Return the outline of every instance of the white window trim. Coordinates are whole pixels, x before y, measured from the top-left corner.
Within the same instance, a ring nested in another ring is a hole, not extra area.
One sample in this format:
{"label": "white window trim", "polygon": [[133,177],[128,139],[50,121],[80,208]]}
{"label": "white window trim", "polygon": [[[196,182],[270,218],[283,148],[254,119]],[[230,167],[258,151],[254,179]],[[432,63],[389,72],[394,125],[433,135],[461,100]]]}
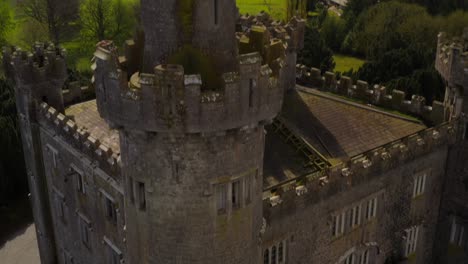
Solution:
{"label": "white window trim", "polygon": [[[268,252],[268,264],[276,263],[277,264],[282,264],[286,263],[287,255],[287,245],[286,240],[282,240],[282,241],[276,243],[267,248],[262,251],[263,261],[262,263],[266,263],[264,261],[264,255],[267,250]],[[273,262],[272,255],[272,250],[274,246],[275,248],[275,252],[276,262]],[[282,254],[282,259],[279,258],[279,246],[282,245],[283,250]]]}
{"label": "white window trim", "polygon": [[[84,174],[82,170],[78,169],[78,167],[73,164],[71,164],[70,168],[74,173],[76,178],[75,179],[73,179],[79,192],[83,194],[86,194],[85,181],[85,179]],[[77,179],[79,176],[80,180],[78,179]]]}
{"label": "white window trim", "polygon": [[53,168],[57,168],[58,166],[58,151],[49,144],[48,145],[47,143],[46,148],[52,155],[52,162]]}
{"label": "white window trim", "polygon": [[426,170],[426,172],[416,175],[414,178],[413,185],[414,183],[413,189],[413,193],[412,198],[415,198],[423,194],[424,194],[426,187],[426,182],[428,173]]}
{"label": "white window trim", "polygon": [[108,247],[119,257],[120,261],[121,261],[123,257],[123,253],[122,252],[110,239],[105,236],[104,235],[103,240]]}
{"label": "white window trim", "polygon": [[407,257],[417,252],[417,245],[418,241],[419,233],[420,226],[414,226],[405,230],[406,234],[405,245],[404,244],[405,248],[404,256]]}

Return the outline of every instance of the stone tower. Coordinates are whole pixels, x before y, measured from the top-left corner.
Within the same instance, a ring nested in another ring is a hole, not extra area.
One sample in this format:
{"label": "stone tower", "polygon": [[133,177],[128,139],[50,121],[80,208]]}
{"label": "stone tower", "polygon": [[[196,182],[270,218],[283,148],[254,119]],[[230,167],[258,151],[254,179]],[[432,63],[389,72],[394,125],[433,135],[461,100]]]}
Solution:
{"label": "stone tower", "polygon": [[44,170],[39,126],[35,114],[40,102],[45,101],[62,112],[64,108],[62,96],[62,88],[67,77],[64,55],[64,51],[51,45],[35,44],[33,53],[16,50],[3,49],[3,56],[7,74],[9,78],[15,81],[16,102],[23,145],[32,207],[34,217],[41,262],[46,263],[57,263],[55,242],[48,197],[47,185]]}
{"label": "stone tower", "polygon": [[456,120],[458,125],[457,144],[451,147],[449,153],[444,195],[441,208],[439,230],[439,239],[440,243],[438,263],[466,263],[468,260],[468,256],[458,255],[450,253],[448,255],[449,250],[443,246],[448,245],[453,246],[462,226],[468,221],[468,166],[467,162],[468,156],[468,28],[466,28],[461,38],[448,38],[445,33],[440,33],[438,39],[438,49],[436,61],[436,68],[446,82],[446,91],[444,104],[445,108],[445,121]]}
{"label": "stone tower", "polygon": [[238,15],[234,0],[151,0],[142,0],[142,22],[145,34],[134,41],[128,41],[122,57],[111,42],[99,42],[95,55],[94,76],[98,108],[101,116],[113,127],[120,131],[122,173],[125,181],[126,242],[127,248],[126,263],[259,263],[261,258],[262,198],[262,172],[265,134],[264,125],[273,119],[281,109],[283,94],[282,82],[285,48],[279,41],[260,36],[262,53],[268,55],[268,60],[258,52],[239,55],[235,30]]}

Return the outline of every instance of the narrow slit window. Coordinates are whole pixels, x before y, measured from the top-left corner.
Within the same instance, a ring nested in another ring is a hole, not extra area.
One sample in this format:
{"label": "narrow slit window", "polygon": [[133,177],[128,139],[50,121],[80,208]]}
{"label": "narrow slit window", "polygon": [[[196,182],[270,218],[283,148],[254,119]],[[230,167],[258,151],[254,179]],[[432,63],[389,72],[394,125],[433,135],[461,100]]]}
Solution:
{"label": "narrow slit window", "polygon": [[276,256],[277,258],[276,253],[276,246],[273,246],[271,252],[271,262],[272,264],[276,264]]}
{"label": "narrow slit window", "polygon": [[214,11],[214,24],[217,25],[218,25],[219,20],[218,7],[219,9],[218,4],[218,0],[213,0],[214,2],[214,7],[213,5]]}
{"label": "narrow slit window", "polygon": [[253,107],[253,96],[254,90],[253,92],[254,86],[254,81],[255,80],[251,79],[249,81],[249,106],[250,108]]}
{"label": "narrow slit window", "polygon": [[115,205],[114,201],[107,197],[105,197],[106,215],[107,219],[114,224],[118,223],[117,222],[117,217]]}
{"label": "narrow slit window", "polygon": [[142,182],[138,182],[138,196],[139,208],[140,210],[144,210],[146,209],[146,205],[145,188],[145,184]]}
{"label": "narrow slit window", "polygon": [[134,184],[133,178],[129,177],[128,180],[128,187],[130,199],[131,203],[133,204],[135,203],[135,199]]}
{"label": "narrow slit window", "polygon": [[232,183],[232,203],[232,208],[239,208],[240,206],[240,181],[236,181]]}
{"label": "narrow slit window", "polygon": [[227,192],[227,186],[224,184],[222,184],[217,186],[217,208],[218,214],[221,214],[226,212],[226,208]]}
{"label": "narrow slit window", "polygon": [[285,242],[283,241],[279,243],[278,250],[278,263],[283,263],[285,262],[284,247]]}
{"label": "narrow slit window", "polygon": [[246,200],[246,204],[249,204],[251,202],[252,196],[252,183],[253,185],[252,176],[250,175],[247,177],[246,178],[244,182],[245,184],[245,192]]}
{"label": "narrow slit window", "polygon": [[264,264],[269,264],[269,249],[265,249],[264,254]]}

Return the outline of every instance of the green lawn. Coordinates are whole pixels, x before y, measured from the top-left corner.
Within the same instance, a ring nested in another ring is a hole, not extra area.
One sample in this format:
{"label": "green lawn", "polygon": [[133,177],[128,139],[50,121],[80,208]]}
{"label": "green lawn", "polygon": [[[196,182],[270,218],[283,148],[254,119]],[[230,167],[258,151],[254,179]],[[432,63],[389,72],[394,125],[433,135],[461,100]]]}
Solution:
{"label": "green lawn", "polygon": [[365,63],[365,60],[358,58],[350,56],[336,54],[337,55],[334,55],[335,64],[336,62],[335,72],[344,72],[353,69],[356,71]]}
{"label": "green lawn", "polygon": [[279,19],[285,19],[286,13],[286,0],[237,0],[237,4],[241,13],[243,14],[248,13],[254,15],[258,13],[263,10],[271,14],[274,18]]}

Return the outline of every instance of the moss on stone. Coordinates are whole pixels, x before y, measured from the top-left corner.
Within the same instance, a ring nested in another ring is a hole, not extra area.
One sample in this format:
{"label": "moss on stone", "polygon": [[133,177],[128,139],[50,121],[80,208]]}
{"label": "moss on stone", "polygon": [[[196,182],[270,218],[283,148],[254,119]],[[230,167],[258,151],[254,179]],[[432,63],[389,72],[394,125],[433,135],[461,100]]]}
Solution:
{"label": "moss on stone", "polygon": [[178,12],[179,24],[180,22],[182,33],[183,31],[184,42],[188,43],[191,39],[193,34],[193,4],[194,6],[193,0],[179,0],[177,4],[178,4]]}
{"label": "moss on stone", "polygon": [[214,64],[210,58],[199,50],[188,44],[186,44],[177,52],[171,55],[168,59],[168,64],[174,64],[183,65],[185,74],[200,74],[203,82],[202,89],[207,90],[216,90],[220,88],[221,84],[221,79],[216,69]]}

